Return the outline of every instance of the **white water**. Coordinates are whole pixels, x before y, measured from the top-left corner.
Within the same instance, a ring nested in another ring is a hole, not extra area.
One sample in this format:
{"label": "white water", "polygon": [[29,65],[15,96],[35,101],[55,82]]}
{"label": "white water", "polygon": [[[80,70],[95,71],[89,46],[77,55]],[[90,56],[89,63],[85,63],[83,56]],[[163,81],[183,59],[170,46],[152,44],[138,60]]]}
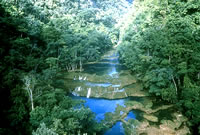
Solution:
{"label": "white water", "polygon": [[128,97],[126,91],[125,93],[126,97]]}
{"label": "white water", "polygon": [[78,91],[82,90],[81,89],[81,85],[79,88],[78,86]]}
{"label": "white water", "polygon": [[113,66],[109,74],[109,76],[114,77],[112,76],[118,73],[118,71],[117,73],[116,68],[117,67]]}
{"label": "white water", "polygon": [[115,87],[120,87],[122,85],[112,85],[112,87],[117,88]]}
{"label": "white water", "polygon": [[87,98],[89,98],[91,93],[91,88],[88,88]]}
{"label": "white water", "polygon": [[86,80],[88,78],[86,77],[82,80]]}
{"label": "white water", "polygon": [[79,80],[82,80],[84,78],[81,76],[79,76]]}

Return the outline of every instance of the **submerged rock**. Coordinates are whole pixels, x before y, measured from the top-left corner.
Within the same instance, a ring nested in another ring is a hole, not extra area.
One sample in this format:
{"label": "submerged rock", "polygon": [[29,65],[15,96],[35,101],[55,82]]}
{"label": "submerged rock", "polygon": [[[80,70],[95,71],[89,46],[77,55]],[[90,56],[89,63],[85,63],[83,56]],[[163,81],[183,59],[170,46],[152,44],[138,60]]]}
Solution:
{"label": "submerged rock", "polygon": [[148,120],[147,122],[146,120],[145,120],[141,122],[140,123],[137,127],[136,129],[137,134],[157,135],[186,135],[191,134],[190,130],[189,129],[186,125],[186,121],[187,121],[186,117],[185,117],[180,113],[175,112],[175,113],[171,114],[174,116],[172,120],[161,120],[161,123],[158,127],[156,124],[150,125],[148,121],[154,121],[152,122],[157,122],[158,118],[152,115],[149,115],[145,114],[142,116]]}
{"label": "submerged rock", "polygon": [[[111,127],[118,122],[122,122],[125,130],[125,134],[129,135],[133,134],[133,135],[137,134],[138,135],[142,134],[153,135],[183,135],[190,134],[189,128],[185,124],[187,120],[181,113],[177,113],[170,112],[170,116],[172,113],[172,118],[170,119],[167,117],[162,116],[160,119],[159,115],[161,110],[166,111],[174,105],[165,105],[163,104],[156,106],[152,99],[148,98],[149,94],[145,91],[144,91],[142,86],[137,80],[137,76],[132,75],[129,70],[122,69],[122,66],[118,63],[117,56],[112,54],[115,52],[110,52],[102,58],[101,62],[90,63],[84,66],[88,68],[81,72],[77,72],[63,73],[58,75],[58,79],[63,81],[56,84],[62,84],[65,89],[71,91],[73,95],[77,96],[81,96],[89,98],[96,97],[94,98],[116,99],[120,99],[122,98],[131,99],[126,101],[124,106],[117,105],[113,113],[107,112],[103,121],[106,126]],[[141,119],[136,120],[138,116],[134,116],[135,118],[126,119],[129,113],[135,110],[139,111]],[[126,97],[139,97],[143,99],[139,101],[135,99]]]}
{"label": "submerged rock", "polygon": [[158,122],[158,118],[157,117],[152,115],[144,114],[143,117],[149,121],[156,122]]}

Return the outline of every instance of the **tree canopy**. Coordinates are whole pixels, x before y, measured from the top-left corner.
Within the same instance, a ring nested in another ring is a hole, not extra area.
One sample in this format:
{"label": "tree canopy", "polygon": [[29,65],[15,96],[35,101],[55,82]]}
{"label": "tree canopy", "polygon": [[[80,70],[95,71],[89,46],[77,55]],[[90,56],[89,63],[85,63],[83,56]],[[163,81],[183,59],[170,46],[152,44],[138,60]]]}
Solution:
{"label": "tree canopy", "polygon": [[200,58],[199,51],[200,53],[199,31],[200,26],[199,22],[200,10],[200,2],[195,0],[186,1],[182,0],[176,1],[162,1],[154,0],[146,1],[136,0],[134,3],[132,12],[129,16],[128,25],[121,33],[123,33],[120,38],[121,40],[121,44],[119,49],[121,61],[137,75],[143,83],[143,87],[148,90],[152,94],[158,96],[163,99],[173,103],[177,103],[185,114],[190,118],[189,124],[195,127],[200,124],[199,111],[200,105],[199,98],[200,100],[199,85],[199,70]]}
{"label": "tree canopy", "polygon": [[99,60],[104,53],[111,49],[114,45],[118,45],[118,49],[120,61],[133,72],[142,83],[145,90],[161,99],[174,104],[189,118],[188,125],[192,127],[193,133],[200,132],[200,46],[200,1],[196,0],[135,0],[130,7],[131,0],[22,0],[0,0],[0,44],[1,42],[0,51],[0,107],[2,111],[0,113],[0,120],[2,123],[0,129],[0,134],[17,134],[21,135],[26,134],[41,135],[50,134],[54,135],[61,134],[81,134],[86,133],[90,134],[94,133],[101,134],[107,127],[101,123],[96,122],[94,112],[93,114],[89,108],[85,108],[82,101],[74,101],[68,96],[69,92],[61,88],[55,87],[53,80],[61,71],[70,72],[80,72],[84,70],[83,65],[89,62],[94,62]]}
{"label": "tree canopy", "polygon": [[[33,134],[67,134],[90,133],[100,133],[104,127],[95,121],[93,113],[87,108],[83,107],[82,103],[75,104],[74,101],[67,96],[68,92],[62,89],[58,89],[53,86],[53,78],[61,71],[82,71],[85,63],[99,60],[102,54],[112,48],[113,44],[117,42],[118,38],[118,32],[115,26],[123,13],[128,2],[124,1],[112,1],[110,0],[106,2],[99,0],[94,1],[88,0],[50,0],[46,1],[42,0],[0,0],[0,9],[1,13],[0,18],[0,32],[1,40],[0,53],[1,57],[0,64],[1,83],[0,106],[2,110],[0,115],[1,121],[5,122],[0,128],[0,134],[31,134],[33,130]],[[78,104],[82,107],[78,109],[73,109]]]}

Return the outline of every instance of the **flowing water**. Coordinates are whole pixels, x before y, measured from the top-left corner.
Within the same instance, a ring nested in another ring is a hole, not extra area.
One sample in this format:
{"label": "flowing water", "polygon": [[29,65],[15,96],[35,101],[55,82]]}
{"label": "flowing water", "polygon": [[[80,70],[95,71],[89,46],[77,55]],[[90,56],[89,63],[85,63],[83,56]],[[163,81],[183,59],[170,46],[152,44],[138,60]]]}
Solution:
{"label": "flowing water", "polygon": [[[127,72],[125,75],[121,74],[125,72],[122,71],[129,71],[123,66],[119,64],[117,53],[116,55],[115,51],[111,51],[106,55],[97,63],[90,63],[84,66],[84,70],[82,73],[78,73],[73,76],[74,83],[77,82],[75,83],[79,86],[75,86],[75,91],[72,92],[73,96],[71,97],[74,99],[81,99],[85,101],[85,106],[90,108],[96,115],[96,120],[99,122],[104,119],[104,114],[110,112],[114,112],[118,105],[125,107],[125,101],[129,100],[131,99],[126,97],[128,97],[126,92],[124,92],[125,88],[123,88],[126,84],[123,87],[123,81],[120,81],[120,76],[125,77],[126,77]],[[125,134],[122,122],[119,121],[114,124],[109,130],[105,132],[105,135],[121,135]],[[96,90],[93,89],[98,89],[103,90],[105,94],[108,93],[107,97],[93,94],[94,95],[90,95]],[[129,112],[125,119],[127,121],[130,119],[135,119],[136,116],[135,116],[134,112]],[[117,93],[119,94],[118,98],[113,98],[112,95],[116,93]],[[90,79],[89,76],[91,76],[95,74],[94,79]],[[134,82],[130,81],[129,84],[136,83]],[[134,79],[135,81],[134,77],[129,79]],[[122,96],[120,97],[120,93]],[[124,97],[125,94],[125,99]]]}
{"label": "flowing water", "polygon": [[[154,107],[153,102],[148,96],[147,92],[144,92],[140,84],[131,72],[119,63],[117,54],[114,49],[102,57],[101,61],[94,63],[89,63],[84,66],[84,71],[80,72],[66,73],[64,78],[66,83],[65,84],[65,88],[71,90],[72,96],[70,96],[74,99],[81,99],[85,101],[85,106],[90,108],[96,115],[96,121],[100,122],[105,119],[105,114],[110,112],[112,123],[113,123],[110,127],[104,134],[107,135],[120,135],[129,134],[133,133],[134,128],[132,121],[142,120],[149,121],[149,123],[154,123],[159,124],[157,118],[158,116],[160,122],[164,117],[159,117],[160,113],[152,109]],[[161,109],[168,109],[168,105],[163,107],[161,102]],[[149,112],[156,112],[156,116],[153,116],[153,113],[149,116]],[[123,127],[130,127],[131,124],[131,130]],[[143,117],[145,114],[145,118]]]}

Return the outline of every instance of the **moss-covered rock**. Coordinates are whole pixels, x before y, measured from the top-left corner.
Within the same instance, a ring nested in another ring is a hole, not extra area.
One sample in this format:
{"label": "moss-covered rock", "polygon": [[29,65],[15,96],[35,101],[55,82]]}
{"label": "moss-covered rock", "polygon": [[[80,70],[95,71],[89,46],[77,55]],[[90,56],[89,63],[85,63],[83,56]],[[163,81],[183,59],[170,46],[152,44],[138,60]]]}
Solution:
{"label": "moss-covered rock", "polygon": [[143,117],[149,121],[156,122],[158,122],[158,118],[155,116],[147,114],[144,114]]}
{"label": "moss-covered rock", "polygon": [[[151,98],[148,98],[149,94],[143,90],[143,85],[137,81],[137,78],[128,70],[121,70],[120,67],[121,66],[117,61],[117,56],[112,54],[116,52],[112,51],[102,57],[102,61],[98,62],[89,63],[83,66],[89,68],[82,72],[62,72],[58,73],[55,83],[55,85],[60,85],[58,86],[64,88],[67,90],[73,92],[74,95],[81,96],[87,96],[88,92],[88,89],[91,89],[90,97],[104,98],[109,99],[117,99],[129,97],[142,97],[143,100],[138,101],[136,100],[125,100],[125,106],[127,107],[117,105],[115,112],[111,113],[106,113],[105,118],[102,122],[108,127],[112,127],[115,123],[119,121],[123,122],[123,126],[125,130],[125,134],[129,135],[131,134],[135,134],[162,135],[176,134],[183,135],[189,133],[189,130],[185,124],[187,120],[182,114],[170,112],[172,115],[171,119],[161,116],[159,111],[163,110],[166,111],[174,105],[165,105],[163,104],[155,105]],[[140,121],[132,119],[127,120],[125,119],[131,110],[140,111],[140,117],[141,115]],[[107,73],[109,68],[108,65],[111,67],[115,66],[118,72],[114,75],[110,75]],[[155,125],[159,123],[160,121],[160,125]],[[88,70],[92,70],[91,72]]]}

